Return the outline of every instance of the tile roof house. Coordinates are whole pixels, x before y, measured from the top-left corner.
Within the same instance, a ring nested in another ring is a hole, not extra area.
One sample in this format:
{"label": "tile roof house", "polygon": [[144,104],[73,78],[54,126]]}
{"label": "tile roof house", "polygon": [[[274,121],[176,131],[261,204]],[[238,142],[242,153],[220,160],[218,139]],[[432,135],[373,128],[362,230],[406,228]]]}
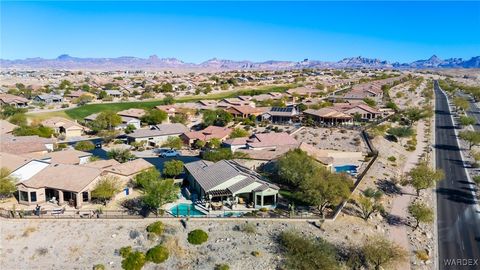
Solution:
{"label": "tile roof house", "polygon": [[14,129],[18,127],[18,126],[11,123],[5,120],[1,119],[0,120],[0,134],[4,134],[11,133]]}
{"label": "tile roof house", "polygon": [[352,123],[353,116],[342,112],[341,111],[331,107],[322,108],[317,110],[313,109],[308,109],[302,112],[307,118],[311,118],[312,120],[322,124],[331,124],[335,125],[340,124],[348,124]]}
{"label": "tile roof house", "polygon": [[100,179],[102,174],[102,170],[95,168],[75,165],[52,163],[28,179],[18,183],[17,187],[19,198],[19,203],[30,205],[46,202],[52,200],[58,201],[61,206],[64,202],[68,202],[73,206],[80,208],[83,202],[87,202],[91,200],[91,192]]}
{"label": "tile roof house", "polygon": [[199,140],[207,142],[214,138],[218,139],[221,141],[226,140],[233,130],[231,128],[214,126],[208,126],[208,127],[204,129],[199,131],[195,131],[187,132],[181,135],[181,137],[184,141],[186,144],[190,145],[194,143],[195,141]]}
{"label": "tile roof house", "polygon": [[68,94],[67,94],[63,96],[69,99],[73,99],[78,98],[83,95],[91,96],[92,97],[96,98],[96,95],[92,94],[92,93],[80,90],[75,90],[77,91],[73,91]]}
{"label": "tile roof house", "polygon": [[184,165],[193,201],[207,201],[204,207],[208,209],[212,206],[209,203],[219,201],[225,204],[225,200],[231,204],[231,208],[235,210],[235,205],[243,203],[250,205],[254,208],[275,207],[278,200],[278,193],[279,187],[265,180],[257,173],[233,161],[228,160],[224,160],[214,163],[207,161],[202,160],[194,162],[188,163]]}
{"label": "tile roof house", "polygon": [[295,88],[289,89],[285,92],[290,95],[295,95],[309,97],[322,93],[323,93],[323,91],[318,89],[306,87],[299,87]]}
{"label": "tile roof house", "polygon": [[9,105],[15,107],[27,107],[28,105],[29,100],[23,97],[13,95],[4,93],[1,93],[0,96],[0,105]]}
{"label": "tile roof house", "polygon": [[171,124],[161,124],[153,126],[151,129],[138,129],[131,133],[126,135],[129,142],[145,141],[152,146],[158,145],[162,145],[163,143],[167,141],[168,137],[176,137],[188,132],[188,128],[184,125],[179,123],[175,123]]}
{"label": "tile roof house", "polygon": [[249,106],[232,106],[226,109],[226,111],[230,113],[235,117],[247,118],[253,115],[253,116],[257,116],[262,114],[263,113],[268,109],[264,107],[258,108],[257,108]]}
{"label": "tile roof house", "polygon": [[56,103],[60,103],[63,102],[63,97],[59,95],[53,94],[41,94],[34,97],[33,100],[37,102],[42,102],[48,104]]}
{"label": "tile roof house", "polygon": [[1,167],[5,167],[9,170],[11,175],[14,176],[15,180],[20,182],[28,179],[49,165],[49,163],[47,162],[37,160],[27,157],[10,153],[6,153],[0,152],[0,161]]}
{"label": "tile roof house", "polygon": [[89,129],[75,122],[62,117],[52,117],[41,122],[42,125],[53,129],[55,133],[60,134],[64,134],[66,139],[67,138],[78,137],[83,136],[84,132],[89,131]]}
{"label": "tile roof house", "polygon": [[289,106],[285,107],[273,107],[268,110],[261,115],[261,119],[264,121],[268,121],[274,123],[291,123],[295,121],[298,117],[299,116],[299,112],[295,106]]}
{"label": "tile roof house", "polygon": [[146,113],[147,112],[143,109],[132,108],[130,109],[129,109],[117,112],[118,115],[126,117],[135,118],[139,119],[145,115]]}
{"label": "tile roof house", "polygon": [[50,163],[69,164],[74,165],[79,165],[87,163],[92,155],[91,153],[80,151],[73,149],[66,149],[66,150],[50,152],[45,154],[32,153],[28,154],[24,154],[24,156],[35,159],[43,161]]}
{"label": "tile roof house", "polygon": [[44,138],[35,135],[29,136],[14,136],[10,134],[3,134],[0,143],[0,151],[4,152],[16,154],[37,153],[46,153],[50,151],[53,151],[54,139]]}
{"label": "tile roof house", "polygon": [[114,166],[119,165],[120,163],[114,159],[110,159],[106,160],[99,160],[83,164],[83,166],[95,168],[104,169]]}
{"label": "tile roof house", "polygon": [[127,162],[118,164],[105,168],[105,171],[116,175],[122,176],[126,176],[130,177],[135,175],[143,171],[153,167],[155,166],[148,162],[144,159],[141,158],[133,160]]}

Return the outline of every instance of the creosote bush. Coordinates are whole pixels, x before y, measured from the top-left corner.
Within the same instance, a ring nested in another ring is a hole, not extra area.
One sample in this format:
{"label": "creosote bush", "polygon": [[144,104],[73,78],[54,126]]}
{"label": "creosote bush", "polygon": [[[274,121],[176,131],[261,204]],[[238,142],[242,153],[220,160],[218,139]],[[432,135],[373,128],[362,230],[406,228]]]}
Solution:
{"label": "creosote bush", "polygon": [[230,268],[228,264],[217,264],[216,266],[215,264],[214,270],[229,270]]}
{"label": "creosote bush", "polygon": [[126,270],[141,270],[145,264],[146,263],[146,259],[144,254],[143,253],[139,251],[135,251],[128,254],[124,259],[121,264],[123,269]]}
{"label": "creosote bush", "polygon": [[146,260],[157,264],[161,263],[165,261],[169,258],[169,252],[167,248],[161,245],[158,245],[148,250],[146,254]]}
{"label": "creosote bush", "polygon": [[147,232],[154,234],[158,236],[161,236],[163,233],[165,229],[165,228],[164,224],[160,221],[157,221],[147,226],[146,231],[147,229]]}
{"label": "creosote bush", "polygon": [[189,231],[188,238],[187,238],[189,243],[196,245],[200,245],[207,241],[208,239],[208,234],[204,231],[200,229],[197,229],[190,232]]}
{"label": "creosote bush", "polygon": [[126,258],[132,251],[132,247],[130,246],[127,246],[120,248],[119,253],[121,257]]}
{"label": "creosote bush", "polygon": [[93,270],[104,270],[106,269],[104,265],[102,264],[97,264],[93,266]]}

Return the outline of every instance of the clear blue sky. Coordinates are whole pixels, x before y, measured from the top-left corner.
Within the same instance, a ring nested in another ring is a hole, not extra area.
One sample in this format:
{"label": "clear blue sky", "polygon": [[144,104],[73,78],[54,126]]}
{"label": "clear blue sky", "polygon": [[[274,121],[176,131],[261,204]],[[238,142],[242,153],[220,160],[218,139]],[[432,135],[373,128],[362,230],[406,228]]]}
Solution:
{"label": "clear blue sky", "polygon": [[214,57],[238,60],[297,60],[310,59],[334,61],[353,56],[375,57],[392,61],[406,62],[427,58],[434,54],[442,58],[457,57],[467,58],[480,55],[480,2],[270,2],[57,2],[7,2],[1,1],[1,59],[17,59],[31,57],[54,58],[63,53],[78,57],[108,57],[129,56],[146,57],[155,54],[161,57],[175,57],[185,61],[198,63]]}

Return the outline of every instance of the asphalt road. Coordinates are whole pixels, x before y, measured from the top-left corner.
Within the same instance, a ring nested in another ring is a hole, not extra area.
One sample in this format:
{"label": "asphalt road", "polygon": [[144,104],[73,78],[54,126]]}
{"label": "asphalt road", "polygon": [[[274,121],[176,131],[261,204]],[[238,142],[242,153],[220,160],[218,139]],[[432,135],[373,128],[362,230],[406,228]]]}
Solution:
{"label": "asphalt road", "polygon": [[435,82],[435,94],[436,98],[435,111],[435,137],[436,165],[438,169],[442,169],[445,173],[445,179],[441,181],[437,184],[437,215],[438,237],[438,265],[440,270],[471,269],[480,269],[480,221],[478,207],[474,198],[475,185],[469,181],[461,155],[455,132],[455,127],[452,121],[447,98]]}

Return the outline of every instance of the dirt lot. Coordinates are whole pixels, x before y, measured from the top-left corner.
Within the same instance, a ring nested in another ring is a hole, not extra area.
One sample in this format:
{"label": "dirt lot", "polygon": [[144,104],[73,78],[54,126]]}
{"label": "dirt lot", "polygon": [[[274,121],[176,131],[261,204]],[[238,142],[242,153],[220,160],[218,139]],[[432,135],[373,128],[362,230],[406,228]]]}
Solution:
{"label": "dirt lot", "polygon": [[[121,269],[121,257],[117,254],[119,247],[130,246],[135,249],[145,251],[162,240],[148,238],[145,230],[146,226],[155,220],[148,220],[6,220],[1,220],[0,225],[1,234],[0,269],[91,269],[94,264],[102,263],[109,269]],[[282,230],[296,229],[306,234],[323,237],[331,242],[344,244],[361,243],[365,236],[378,232],[373,226],[356,218],[345,216],[332,223],[325,223],[322,230],[304,221],[251,221],[257,228],[256,234],[249,234],[236,230],[237,226],[246,222],[241,220],[204,221],[196,220],[188,221],[186,230],[177,219],[165,221],[167,225],[165,245],[169,248],[171,256],[165,263],[157,265],[149,263],[143,269],[212,269],[217,263],[228,263],[232,269],[276,269],[281,262],[281,255],[275,238]],[[209,233],[209,240],[201,246],[193,246],[187,242],[186,237],[188,232],[199,227]],[[260,256],[253,256],[251,251],[260,251]]]}

